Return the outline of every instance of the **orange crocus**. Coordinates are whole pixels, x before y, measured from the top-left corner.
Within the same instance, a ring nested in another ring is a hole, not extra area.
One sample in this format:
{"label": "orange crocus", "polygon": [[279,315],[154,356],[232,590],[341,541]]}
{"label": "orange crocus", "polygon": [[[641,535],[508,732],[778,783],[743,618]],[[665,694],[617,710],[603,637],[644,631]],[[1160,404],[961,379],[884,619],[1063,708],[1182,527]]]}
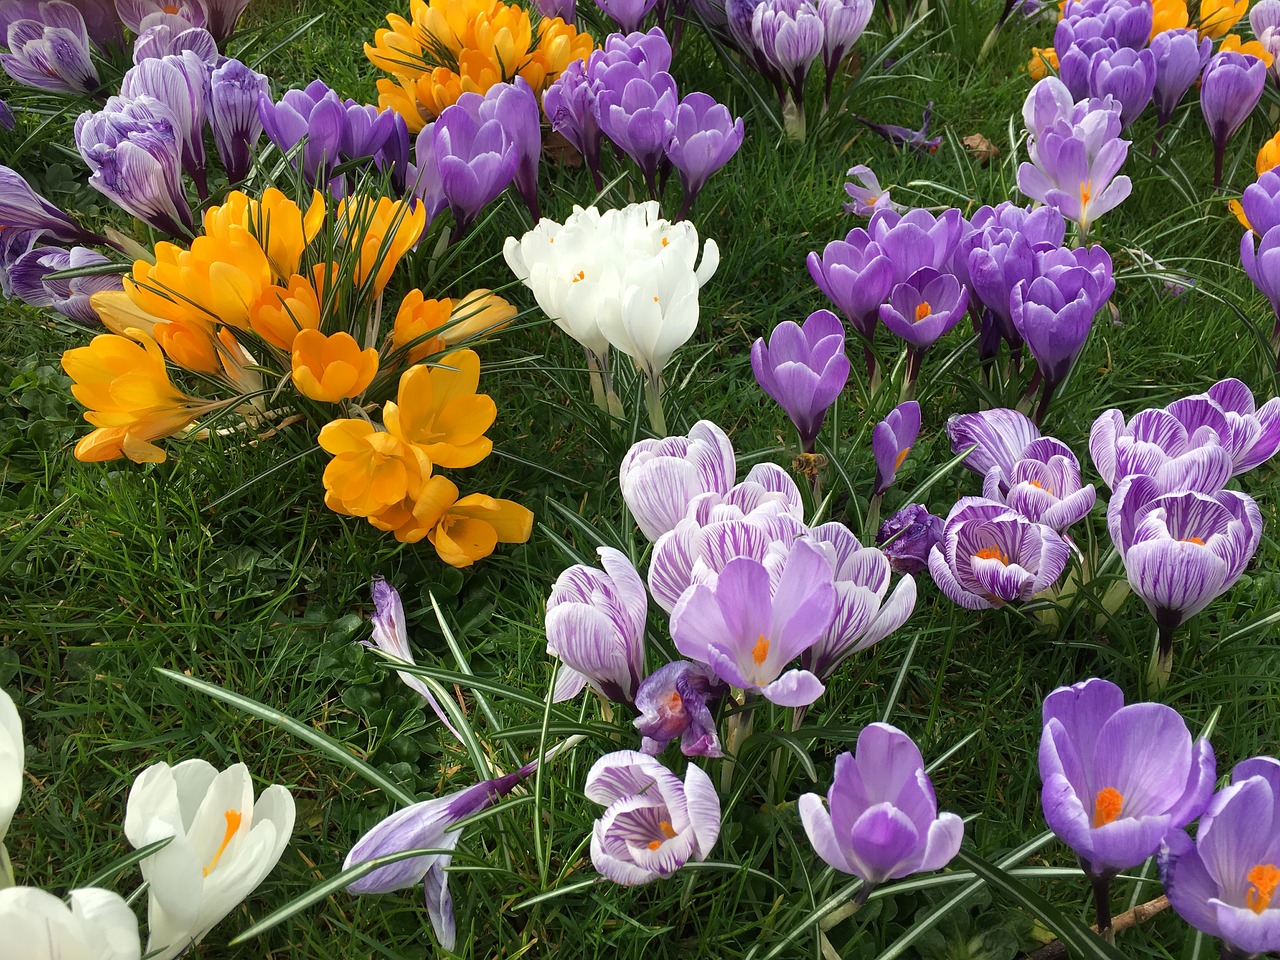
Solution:
{"label": "orange crocus", "polygon": [[322,227],[326,211],[323,194],[313,190],[312,201],[305,213],[292,199],[276,188],[270,186],[258,201],[239,191],[232,191],[221,206],[209,207],[204,216],[205,235],[215,237],[230,238],[232,226],[249,231],[265,252],[276,279],[285,280],[298,272],[304,250]]}
{"label": "orange crocus", "polygon": [[445,338],[438,332],[450,319],[453,303],[450,299],[427,299],[419,288],[414,288],[409,291],[402,300],[394,320],[391,338],[393,350],[408,349],[408,363],[415,363],[432,354],[440,352],[446,347]]}
{"label": "orange crocus", "polygon": [[1271,66],[1275,58],[1258,40],[1243,41],[1239,35],[1229,34],[1223,38],[1219,47],[1219,52],[1235,52],[1260,59],[1267,67]]}
{"label": "orange crocus", "polygon": [[290,277],[287,285],[268,288],[250,311],[250,327],[267,342],[280,350],[291,351],[294,340],[302,329],[320,329],[324,308],[326,277],[336,277],[338,266],[334,264],[318,264],[313,268],[311,279],[296,274]]}
{"label": "orange crocus", "polygon": [[1032,47],[1031,56],[1026,68],[1029,77],[1034,80],[1039,80],[1049,75],[1049,69],[1058,69],[1058,61],[1057,54],[1054,48],[1038,48]]}
{"label": "orange crocus", "polygon": [[378,370],[378,351],[372,347],[362,351],[353,337],[344,331],[328,336],[315,329],[304,329],[297,334],[292,343],[292,377],[295,387],[305,396],[314,400],[333,403],[358,396],[371,384]]}
{"label": "orange crocus", "polygon": [[1154,0],[1153,24],[1149,39],[1154,37],[1158,34],[1169,30],[1186,28],[1189,22],[1189,14],[1185,0]]}
{"label": "orange crocus", "polygon": [[155,246],[156,262],[135,261],[132,278],[125,278],[124,289],[139,307],[157,318],[207,326],[219,323],[247,330],[250,308],[273,281],[272,269],[262,248],[248,229],[232,223],[220,235],[196,237],[188,251],[163,241]]}
{"label": "orange crocus", "polygon": [[512,501],[475,493],[459,499],[457,486],[443,476],[433,476],[421,489],[412,512],[417,523],[412,532],[425,528],[426,535],[443,561],[455,567],[466,567],[491,554],[498,543],[525,543],[531,535],[533,515],[528,509]]}
{"label": "orange crocus", "polygon": [[1255,164],[1256,173],[1259,177],[1266,172],[1280,166],[1280,131],[1274,136],[1265,142],[1258,152]]}
{"label": "orange crocus", "polygon": [[426,210],[423,204],[415,200],[409,203],[382,197],[375,199],[364,196],[353,196],[340,202],[337,212],[345,240],[359,251],[354,280],[359,288],[372,276],[374,295],[381,295],[401,257],[418,241],[426,224]]}
{"label": "orange crocus", "polygon": [[418,491],[432,470],[431,462],[421,450],[403,443],[386,432],[378,430],[365,419],[338,419],[327,424],[319,431],[319,445],[333,457],[324,472],[322,480],[326,491],[325,502],[329,508],[343,515],[369,517],[400,503]]}
{"label": "orange crocus", "polygon": [[490,396],[477,393],[481,361],[475,351],[463,350],[446,355],[439,366],[416,365],[410,368],[400,378],[396,403],[389,401],[383,406],[383,420],[389,433],[404,442],[421,448],[435,465],[449,468],[461,468],[475,465],[488,456],[493,443],[484,435],[496,418],[496,405]]}
{"label": "orange crocus", "polygon": [[155,340],[170,360],[185,369],[210,375],[219,375],[222,371],[212,325],[202,323],[191,323],[185,320],[161,320],[142,310],[128,293],[122,291],[102,291],[91,295],[90,302],[106,328],[116,334],[133,338],[128,331],[140,331]]}
{"label": "orange crocus", "polygon": [[518,312],[514,306],[488,289],[479,287],[455,302],[449,320],[449,326],[441,332],[445,342],[451,346],[464,341],[496,333],[509,325]]}

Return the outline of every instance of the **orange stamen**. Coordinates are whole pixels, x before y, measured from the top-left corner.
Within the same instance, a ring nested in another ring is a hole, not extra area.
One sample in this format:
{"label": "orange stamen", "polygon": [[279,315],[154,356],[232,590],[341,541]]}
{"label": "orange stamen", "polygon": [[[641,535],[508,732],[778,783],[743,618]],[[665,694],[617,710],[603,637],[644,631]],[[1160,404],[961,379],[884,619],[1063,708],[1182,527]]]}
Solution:
{"label": "orange stamen", "polygon": [[931,315],[931,306],[926,300],[918,305],[915,311],[915,322],[919,322]]}
{"label": "orange stamen", "polygon": [[1113,787],[1105,787],[1097,793],[1095,801],[1095,811],[1093,825],[1096,828],[1112,823],[1119,817],[1124,800],[1123,795]]}
{"label": "orange stamen", "polygon": [[239,830],[242,823],[242,815],[240,811],[232,809],[225,811],[224,816],[227,823],[222,841],[209,864],[203,868],[203,876],[207,877],[216,866],[232,839]]}
{"label": "orange stamen", "polygon": [[1272,864],[1258,864],[1249,870],[1247,877],[1250,887],[1246,893],[1246,906],[1258,915],[1268,908],[1277,887],[1280,883],[1280,868]]}
{"label": "orange stamen", "polygon": [[1081,203],[1082,209],[1087,207],[1091,198],[1092,188],[1091,179],[1082,184],[1080,190]]}
{"label": "orange stamen", "polygon": [[1007,566],[1009,563],[1009,556],[998,547],[994,545],[978,551],[974,556],[977,559],[992,559],[997,560],[1003,565]]}
{"label": "orange stamen", "polygon": [[1053,488],[1045,488],[1042,484],[1035,480],[1028,481],[1030,485],[1039,489],[1045,490],[1048,494],[1053,495]]}
{"label": "orange stamen", "polygon": [[900,451],[895,460],[895,471],[900,468],[911,451],[911,447],[908,446]]}
{"label": "orange stamen", "polygon": [[1197,545],[1204,546],[1206,541],[1199,537],[1194,536],[1187,538],[1183,539],[1179,542],[1183,542],[1192,543]]}
{"label": "orange stamen", "polygon": [[865,201],[867,206],[872,207],[875,205],[880,198],[879,196],[872,196]]}
{"label": "orange stamen", "polygon": [[761,634],[753,648],[752,653],[752,658],[755,665],[759,666],[763,664],[768,655],[770,647],[770,640]]}
{"label": "orange stamen", "polygon": [[675,838],[676,832],[669,821],[660,821],[659,828],[664,835],[665,839],[656,839],[647,843],[647,848],[652,851],[660,848],[666,839]]}
{"label": "orange stamen", "polygon": [[577,275],[573,278],[572,282],[577,282],[581,281],[585,279],[585,271],[579,271]]}
{"label": "orange stamen", "polygon": [[669,244],[669,240],[667,237],[663,237],[661,241],[663,247],[667,247]]}

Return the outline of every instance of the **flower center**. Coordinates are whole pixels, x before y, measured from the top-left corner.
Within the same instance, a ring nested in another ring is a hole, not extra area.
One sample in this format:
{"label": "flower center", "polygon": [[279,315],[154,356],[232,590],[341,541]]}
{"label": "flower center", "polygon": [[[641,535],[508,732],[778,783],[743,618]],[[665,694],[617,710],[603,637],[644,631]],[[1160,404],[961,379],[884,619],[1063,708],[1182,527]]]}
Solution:
{"label": "flower center", "polygon": [[1107,825],[1115,821],[1120,815],[1124,800],[1123,795],[1113,787],[1105,787],[1097,793],[1095,801],[1095,810],[1093,824],[1095,828]]}
{"label": "flower center", "polygon": [[996,560],[1006,567],[1009,563],[1009,558],[1007,554],[1001,550],[998,546],[993,545],[980,550],[974,555],[975,559],[981,559]]}
{"label": "flower center", "polygon": [[1257,864],[1248,871],[1247,878],[1250,886],[1246,894],[1246,906],[1258,915],[1268,908],[1277,887],[1280,883],[1280,869],[1272,864]]}
{"label": "flower center", "polygon": [[581,281],[585,279],[585,270],[581,270],[572,278],[572,282],[576,283]]}
{"label": "flower center", "polygon": [[679,693],[673,691],[666,698],[664,704],[664,709],[670,713],[679,713],[683,708],[683,703],[682,698]]}
{"label": "flower center", "polygon": [[224,815],[226,822],[224,836],[220,845],[208,865],[203,868],[203,876],[207,877],[215,868],[230,842],[239,830],[242,823],[242,815],[240,811],[232,809],[225,811]]}
{"label": "flower center", "polygon": [[669,240],[667,237],[663,237],[661,241],[661,245],[665,248],[669,245]]}
{"label": "flower center", "polygon": [[895,461],[895,470],[900,469],[905,460],[908,456],[911,450],[910,445],[901,450],[898,454]]}
{"label": "flower center", "polygon": [[1179,541],[1198,545],[1205,546],[1205,540],[1196,536],[1191,536],[1193,537],[1184,538]]}
{"label": "flower center", "polygon": [[1087,180],[1081,185],[1080,192],[1081,204],[1082,208],[1087,208],[1091,198],[1092,188],[1091,180]]}
{"label": "flower center", "polygon": [[762,633],[758,639],[752,650],[752,658],[755,665],[758,666],[762,665],[768,656],[770,647],[770,641]]}
{"label": "flower center", "polygon": [[1027,482],[1033,487],[1044,490],[1047,494],[1053,495],[1054,492],[1052,488],[1046,488],[1039,482],[1033,479]]}
{"label": "flower center", "polygon": [[666,840],[676,837],[676,832],[669,821],[664,820],[659,822],[659,828],[663,835],[663,839],[656,839],[651,841],[647,844],[647,848],[652,851],[659,849]]}
{"label": "flower center", "polygon": [[865,202],[867,206],[871,207],[875,206],[875,205],[880,198],[879,196],[872,196],[867,198]]}
{"label": "flower center", "polygon": [[930,303],[924,300],[916,307],[915,314],[915,322],[919,322],[930,316],[932,312]]}

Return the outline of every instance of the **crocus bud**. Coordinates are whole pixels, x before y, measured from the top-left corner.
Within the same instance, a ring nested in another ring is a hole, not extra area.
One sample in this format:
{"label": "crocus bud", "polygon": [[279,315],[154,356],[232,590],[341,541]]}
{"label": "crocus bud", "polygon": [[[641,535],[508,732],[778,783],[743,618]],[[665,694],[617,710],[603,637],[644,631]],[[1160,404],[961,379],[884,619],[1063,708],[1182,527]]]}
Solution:
{"label": "crocus bud", "polygon": [[1180,101],[1198,77],[1212,53],[1213,45],[1210,39],[1199,39],[1195,31],[1184,29],[1164,31],[1152,38],[1150,45],[1155,67],[1155,82],[1153,91],[1158,113],[1158,125],[1163,126],[1168,123]]}
{"label": "crocus bud", "polygon": [[68,905],[59,897],[34,887],[14,886],[0,890],[0,926],[5,930],[6,950],[26,960],[60,960],[71,957],[81,960],[139,960],[142,954],[137,918],[128,903],[114,892],[96,888],[83,888],[70,891]]}
{"label": "crocus bud", "polygon": [[487,205],[499,196],[514,180],[520,158],[514,141],[503,123],[498,118],[480,119],[478,115],[479,94],[463,94],[470,103],[459,102],[445,109],[436,121],[424,128],[418,139],[420,165],[423,156],[421,144],[424,137],[430,137],[435,166],[435,178],[430,171],[421,171],[423,180],[434,179],[452,211],[459,230],[464,231]]}
{"label": "crocus bud", "polygon": [[47,0],[34,9],[25,11],[33,16],[11,22],[4,40],[10,52],[0,55],[0,66],[16,82],[41,89],[74,94],[90,94],[99,87],[99,77],[91,59],[89,35],[81,12],[73,5],[62,0]]}
{"label": "crocus bud", "polygon": [[872,440],[874,457],[876,461],[876,478],[873,496],[881,496],[888,490],[895,480],[897,470],[901,468],[917,439],[921,425],[921,411],[918,401],[906,401],[893,409],[884,420],[874,427]]}
{"label": "crocus bud", "polygon": [[102,238],[75,223],[68,214],[36,192],[21,175],[11,168],[0,164],[0,231],[8,231],[12,234],[23,232],[37,232],[66,243],[101,243]]}
{"label": "crocus bud", "polygon": [[1132,124],[1150,101],[1156,83],[1156,66],[1154,56],[1150,50],[1136,50],[1125,47],[1115,51],[1099,51],[1091,60],[1089,75],[1089,95],[1097,99],[1110,95],[1119,104],[1122,130]]}
{"label": "crocus bud", "polygon": [[180,28],[164,22],[149,28],[139,35],[134,43],[133,62],[137,64],[147,59],[193,52],[211,69],[219,59],[217,46],[211,34],[202,27],[188,27]]}
{"label": "crocus bud", "polygon": [[258,100],[259,116],[267,136],[282,151],[288,152],[305,139],[300,158],[295,158],[295,165],[299,165],[308,184],[317,187],[328,180],[327,171],[338,164],[345,121],[345,108],[340,98],[320,80],[315,80],[303,90],[292,89],[286,92],[279,103],[273,103],[265,93]]}
{"label": "crocus bud", "polygon": [[68,251],[60,248],[40,247],[32,250],[16,261],[10,269],[9,277],[14,296],[31,306],[52,308],[62,315],[86,325],[96,325],[102,322],[90,302],[91,295],[101,291],[121,290],[123,285],[120,274],[88,275],[58,280],[45,279],[51,273],[110,262],[108,258],[89,248],[75,247]]}
{"label": "crocus bud", "polygon": [[850,367],[844,344],[844,329],[839,319],[831,311],[819,310],[808,316],[803,327],[788,320],[776,326],[767,343],[761,338],[751,348],[752,369],[761,388],[782,407],[797,429],[803,451],[812,453],[826,413],[847,383]]}
{"label": "crocus bud", "polygon": [[210,73],[209,117],[219,155],[231,184],[245,179],[251,169],[254,151],[264,129],[258,109],[259,100],[270,93],[267,78],[235,59],[229,59]]}
{"label": "crocus bud", "polygon": [[1267,66],[1255,57],[1233,52],[1219,52],[1209,59],[1202,76],[1200,100],[1202,112],[1209,129],[1215,152],[1215,186],[1221,186],[1223,160],[1227,143],[1259,102],[1266,82]]}
{"label": "crocus bud", "polygon": [[619,29],[624,33],[630,33],[639,31],[645,17],[656,4],[656,0],[596,0],[596,5],[617,24]]}
{"label": "crocus bud", "polygon": [[581,154],[599,189],[603,184],[600,175],[600,154],[602,134],[593,110],[594,98],[591,81],[587,78],[586,65],[580,60],[572,60],[543,94],[543,107],[552,129],[567,139]]}
{"label": "crocus bud", "polygon": [[208,110],[207,73],[206,66],[196,53],[187,52],[179,55],[145,59],[126,72],[121,84],[121,97],[128,100],[147,95],[165,105],[173,121],[175,133],[182,139],[182,168],[203,188],[206,164],[204,134]]}
{"label": "crocus bud", "polygon": [[623,459],[619,473],[619,483],[624,501],[646,538],[654,542],[665,533],[675,528],[697,496],[709,492],[726,494],[733,485],[736,463],[731,443],[724,431],[710,421],[699,421],[687,436],[639,440]]}
{"label": "crocus bud", "polygon": [[728,108],[701,91],[686,95],[676,110],[671,138],[665,149],[667,157],[679,172],[684,193],[682,212],[676,219],[683,219],[691,208],[696,197],[709,178],[735,155],[744,141],[744,127],[742,118],[734,119]]}

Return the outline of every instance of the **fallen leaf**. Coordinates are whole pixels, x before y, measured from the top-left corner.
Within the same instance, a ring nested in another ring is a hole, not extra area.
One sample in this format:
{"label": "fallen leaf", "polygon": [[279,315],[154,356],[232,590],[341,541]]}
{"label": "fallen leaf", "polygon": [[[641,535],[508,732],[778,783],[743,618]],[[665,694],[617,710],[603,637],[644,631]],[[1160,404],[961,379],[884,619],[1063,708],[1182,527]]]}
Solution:
{"label": "fallen leaf", "polygon": [[962,143],[980,164],[985,165],[1000,155],[999,149],[982,134],[976,133],[963,138]]}

